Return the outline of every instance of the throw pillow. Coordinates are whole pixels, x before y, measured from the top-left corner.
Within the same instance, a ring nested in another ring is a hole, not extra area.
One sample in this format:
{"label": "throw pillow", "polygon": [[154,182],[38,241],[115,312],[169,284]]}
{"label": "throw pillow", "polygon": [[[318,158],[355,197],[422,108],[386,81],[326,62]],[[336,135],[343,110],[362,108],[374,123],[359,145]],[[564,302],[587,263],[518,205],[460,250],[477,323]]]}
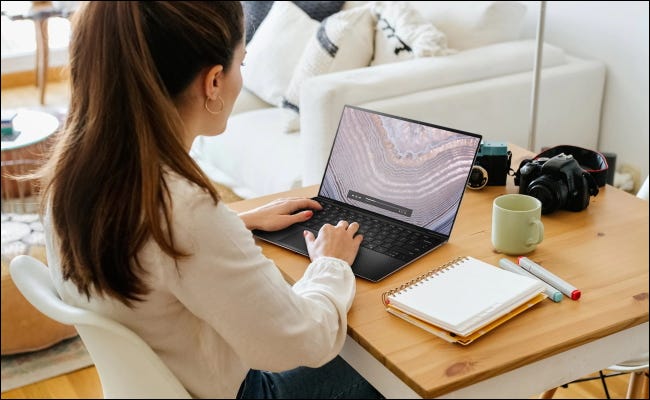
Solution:
{"label": "throw pillow", "polygon": [[[267,15],[274,2],[272,1],[242,1],[245,18],[246,36],[246,44],[251,40],[261,23]],[[320,22],[327,17],[341,10],[346,1],[294,1],[292,2],[302,9],[311,18]]]}
{"label": "throw pillow", "polygon": [[420,57],[441,56],[453,54],[457,51],[448,48],[445,34],[439,30],[430,22],[426,21],[413,9],[405,2],[376,2],[374,10],[377,20],[375,39],[375,52],[371,65],[377,65],[401,61]]}
{"label": "throw pillow", "polygon": [[468,49],[506,41],[517,40],[520,35],[526,13],[526,5],[521,2],[512,1],[410,1],[408,3],[415,9],[427,20],[433,23],[446,34],[449,47],[460,50]]}
{"label": "throw pillow", "polygon": [[269,12],[274,2],[272,1],[241,1],[245,19],[246,44],[248,44],[258,29],[259,26],[262,22]]}
{"label": "throw pillow", "polygon": [[282,107],[293,110],[296,114],[287,127],[288,132],[299,130],[298,118],[300,89],[303,82],[313,76],[352,69],[365,67],[369,65],[373,52],[374,29],[375,21],[369,5],[338,12],[323,20],[315,34],[313,34],[307,45],[295,70],[283,100]]}
{"label": "throw pillow", "polygon": [[269,104],[280,106],[283,95],[286,91],[296,66],[310,37],[316,32],[319,24],[293,3],[288,1],[276,1],[260,25],[258,30],[247,46],[246,65],[242,68],[243,84],[250,91]]}

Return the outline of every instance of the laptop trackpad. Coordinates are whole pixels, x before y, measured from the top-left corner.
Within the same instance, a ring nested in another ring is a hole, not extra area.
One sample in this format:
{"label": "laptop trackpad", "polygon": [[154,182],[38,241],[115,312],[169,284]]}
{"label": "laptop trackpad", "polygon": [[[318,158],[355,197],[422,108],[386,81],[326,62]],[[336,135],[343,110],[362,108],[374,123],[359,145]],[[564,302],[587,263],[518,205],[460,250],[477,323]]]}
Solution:
{"label": "laptop trackpad", "polygon": [[303,235],[304,227],[295,226],[297,227],[289,227],[289,233],[281,239],[281,243],[294,250],[304,255],[308,255],[307,247],[305,241],[305,239]]}

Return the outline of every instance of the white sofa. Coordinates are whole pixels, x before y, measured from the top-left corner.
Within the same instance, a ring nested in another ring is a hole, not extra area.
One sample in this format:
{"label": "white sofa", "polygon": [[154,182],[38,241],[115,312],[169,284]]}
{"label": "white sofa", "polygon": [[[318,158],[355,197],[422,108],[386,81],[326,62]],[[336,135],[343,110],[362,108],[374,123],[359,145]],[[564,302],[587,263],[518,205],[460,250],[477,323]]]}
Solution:
{"label": "white sofa", "polygon": [[[213,180],[229,186],[240,196],[248,198],[320,183],[336,131],[343,105],[349,104],[481,134],[485,139],[504,141],[527,148],[529,126],[535,40],[519,40],[520,26],[504,26],[508,21],[495,19],[500,33],[481,32],[481,21],[468,16],[467,26],[478,26],[475,38],[483,38],[492,33],[491,43],[460,42],[462,22],[446,31],[449,46],[460,50],[455,55],[421,58],[319,75],[305,80],[300,89],[300,131],[288,133],[286,129],[288,115],[286,110],[262,101],[245,87],[238,100],[225,133],[216,137],[198,137],[190,153]],[[544,47],[537,122],[536,151],[546,146],[569,144],[590,148],[597,147],[606,66],[602,62],[574,57],[547,43]],[[466,7],[468,14],[476,13],[477,3],[484,15],[493,7],[507,2],[416,2],[412,4],[424,19],[437,20],[443,32],[451,16],[439,12],[444,3],[454,3],[456,14]]]}

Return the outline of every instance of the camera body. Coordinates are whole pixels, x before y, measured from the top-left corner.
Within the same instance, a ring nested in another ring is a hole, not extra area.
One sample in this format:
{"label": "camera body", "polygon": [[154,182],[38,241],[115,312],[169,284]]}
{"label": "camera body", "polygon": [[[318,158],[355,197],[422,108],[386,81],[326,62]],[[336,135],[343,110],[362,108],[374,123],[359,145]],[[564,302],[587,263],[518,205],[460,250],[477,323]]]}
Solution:
{"label": "camera body", "polygon": [[484,141],[480,143],[475,162],[471,171],[467,186],[472,189],[480,189],[487,185],[492,186],[502,186],[506,185],[507,174],[510,169],[512,153],[508,151],[506,143],[494,141]]}
{"label": "camera body", "polygon": [[534,160],[523,160],[515,176],[515,185],[519,185],[519,193],[528,195],[538,198],[542,203],[542,213],[547,214],[558,209],[564,209],[572,211],[581,211],[589,205],[589,196],[598,194],[598,188],[592,176],[580,166],[573,156],[561,153],[551,158],[540,157]]}

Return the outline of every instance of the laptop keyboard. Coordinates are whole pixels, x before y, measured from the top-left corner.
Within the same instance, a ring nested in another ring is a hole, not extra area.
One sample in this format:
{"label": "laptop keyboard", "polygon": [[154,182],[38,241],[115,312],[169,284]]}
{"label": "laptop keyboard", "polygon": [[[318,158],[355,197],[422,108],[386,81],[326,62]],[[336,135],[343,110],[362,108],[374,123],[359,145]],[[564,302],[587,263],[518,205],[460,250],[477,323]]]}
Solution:
{"label": "laptop keyboard", "polygon": [[360,226],[358,233],[364,236],[361,246],[401,260],[410,260],[422,254],[435,246],[437,240],[433,237],[397,224],[392,224],[388,221],[379,219],[367,214],[360,213],[350,209],[341,207],[335,204],[321,203],[323,210],[314,210],[313,217],[300,224],[311,230],[317,231],[326,223],[336,225],[341,219],[350,222],[358,222]]}

